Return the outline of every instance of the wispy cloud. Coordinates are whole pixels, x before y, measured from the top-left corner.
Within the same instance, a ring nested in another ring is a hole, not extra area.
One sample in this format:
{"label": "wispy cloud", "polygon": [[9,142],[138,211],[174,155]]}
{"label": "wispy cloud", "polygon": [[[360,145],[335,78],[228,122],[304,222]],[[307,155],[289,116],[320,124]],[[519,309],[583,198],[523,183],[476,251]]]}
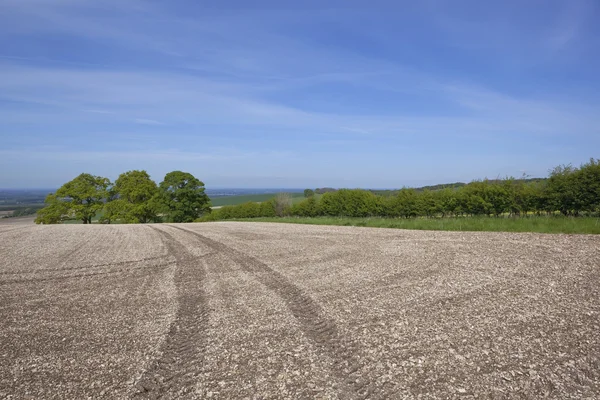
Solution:
{"label": "wispy cloud", "polygon": [[[580,50],[594,47],[590,34],[596,10],[592,1],[555,4],[541,9],[519,2],[496,3],[427,1],[398,9],[297,5],[293,8],[246,5],[242,13],[218,6],[209,9],[193,2],[167,3],[139,1],[43,0],[6,0],[0,3],[0,34],[11,38],[12,45],[0,53],[0,128],[7,139],[3,141],[4,151],[26,154],[30,142],[46,144],[63,140],[68,146],[47,156],[79,163],[86,157],[99,161],[112,157],[130,167],[134,161],[171,163],[204,160],[227,170],[251,168],[243,162],[256,163],[256,176],[266,176],[284,159],[289,161],[288,175],[294,176],[295,168],[306,168],[303,155],[332,160],[340,169],[324,168],[340,180],[347,174],[358,176],[357,158],[368,158],[373,167],[364,174],[378,175],[389,164],[418,161],[419,150],[437,145],[439,159],[448,148],[469,152],[472,161],[479,152],[489,155],[476,160],[482,163],[496,150],[508,158],[514,157],[510,143],[536,144],[543,141],[560,148],[570,137],[579,142],[597,143],[600,126],[598,87],[594,68],[600,61]],[[117,142],[130,153],[115,152],[109,145]],[[97,152],[86,151],[92,141],[102,148]],[[211,149],[205,153],[186,153],[189,148]],[[584,153],[589,146],[578,146],[571,153]],[[236,147],[245,155],[234,157]],[[541,160],[545,151],[536,149]],[[216,149],[229,147],[223,154]],[[163,148],[178,147],[165,153]]]}
{"label": "wispy cloud", "polygon": [[[437,82],[427,98],[452,104],[461,111],[452,117],[430,110],[422,116],[382,113],[375,110],[351,114],[309,110],[268,100],[262,90],[243,84],[217,82],[185,74],[141,73],[32,68],[0,65],[0,71],[6,79],[0,82],[0,98],[60,109],[56,118],[60,118],[60,112],[68,114],[83,109],[90,113],[103,114],[115,122],[127,121],[126,114],[134,113],[152,115],[156,118],[133,118],[133,122],[144,125],[198,125],[217,124],[235,126],[264,126],[273,129],[289,129],[300,128],[329,133],[387,135],[401,133],[418,133],[430,136],[447,132],[477,133],[498,132],[529,134],[559,134],[567,129],[584,132],[597,126],[600,119],[591,107],[584,104],[552,102],[517,98],[464,84]],[[36,115],[37,109],[22,109],[11,113]],[[417,76],[411,83],[414,87],[421,84]],[[433,80],[428,79],[426,84],[431,87]],[[399,100],[410,102],[410,96]],[[394,85],[390,84],[387,89],[394,91]],[[375,87],[384,82],[374,81]],[[284,86],[282,94],[290,90]],[[48,100],[48,93],[52,93],[52,98]]]}

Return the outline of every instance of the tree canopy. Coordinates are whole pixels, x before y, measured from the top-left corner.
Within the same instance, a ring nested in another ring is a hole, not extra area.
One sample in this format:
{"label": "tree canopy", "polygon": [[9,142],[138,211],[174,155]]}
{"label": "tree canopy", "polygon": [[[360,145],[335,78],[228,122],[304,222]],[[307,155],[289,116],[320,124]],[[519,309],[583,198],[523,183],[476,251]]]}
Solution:
{"label": "tree canopy", "polygon": [[307,198],[314,196],[315,193],[314,190],[310,189],[305,189],[304,192],[304,197]]}
{"label": "tree canopy", "polygon": [[106,178],[92,175],[87,173],[83,173],[72,180],[66,183],[57,190],[55,194],[51,194],[45,199],[48,206],[38,212],[38,216],[37,223],[57,223],[67,218],[72,217],[80,220],[85,224],[91,223],[92,219],[99,211],[103,209],[109,194],[108,189],[110,185],[110,181]]}
{"label": "tree canopy", "polygon": [[204,183],[199,180],[189,173],[180,171],[174,171],[167,174],[159,186],[158,200],[161,212],[165,214],[166,219],[171,222],[192,222],[205,213],[210,212],[210,200],[205,192]]}
{"label": "tree canopy", "polygon": [[35,220],[36,224],[56,224],[60,223],[69,217],[70,205],[68,202],[62,201],[56,197],[55,193],[49,193],[45,199],[45,207],[37,211],[37,216]]}
{"label": "tree canopy", "polygon": [[118,220],[125,223],[146,223],[158,220],[156,198],[158,194],[158,187],[145,170],[133,170],[121,174],[115,182],[111,192],[113,200],[106,204],[105,220]]}
{"label": "tree canopy", "polygon": [[210,210],[210,200],[205,193],[204,183],[189,173],[178,171],[169,172],[158,186],[145,170],[132,170],[121,174],[113,184],[106,178],[84,173],[63,185],[54,193],[49,194],[45,199],[46,206],[38,211],[36,223],[47,224],[57,224],[69,219],[79,219],[85,224],[91,223],[93,217],[98,217],[100,222],[137,223],[157,222],[163,219],[172,222],[191,222]]}

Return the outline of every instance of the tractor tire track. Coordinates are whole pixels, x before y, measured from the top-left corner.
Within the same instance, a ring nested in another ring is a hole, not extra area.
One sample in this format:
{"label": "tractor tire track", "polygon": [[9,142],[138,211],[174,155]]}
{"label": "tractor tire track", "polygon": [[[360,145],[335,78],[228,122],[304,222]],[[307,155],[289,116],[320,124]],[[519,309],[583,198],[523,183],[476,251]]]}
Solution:
{"label": "tractor tire track", "polygon": [[332,371],[341,383],[342,398],[362,399],[371,398],[378,398],[376,385],[363,377],[360,370],[362,366],[356,354],[356,347],[339,330],[333,319],[328,317],[320,305],[300,288],[292,283],[283,275],[257,259],[193,231],[175,226],[169,226],[195,236],[202,243],[215,251],[220,252],[234,261],[244,270],[252,275],[262,284],[281,298],[299,324],[302,331],[315,344],[316,348],[331,358],[333,362]]}
{"label": "tractor tire track", "polygon": [[154,227],[150,227],[161,235],[169,253],[175,257],[177,265],[174,278],[177,291],[177,312],[174,320],[171,324],[162,348],[161,356],[149,366],[135,385],[137,392],[133,394],[133,398],[154,399],[194,397],[193,390],[203,367],[203,356],[206,343],[206,330],[209,313],[204,285],[206,277],[206,272],[198,258],[192,254],[168,232]]}

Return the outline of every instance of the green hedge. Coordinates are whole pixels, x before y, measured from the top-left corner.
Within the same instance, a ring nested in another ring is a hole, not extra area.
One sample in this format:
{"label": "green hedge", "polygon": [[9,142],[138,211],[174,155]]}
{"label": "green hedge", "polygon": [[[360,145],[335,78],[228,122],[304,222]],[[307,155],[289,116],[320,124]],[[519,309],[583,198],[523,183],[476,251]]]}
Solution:
{"label": "green hedge", "polygon": [[262,203],[246,203],[236,206],[225,206],[200,219],[202,221],[282,216],[313,217],[349,217],[353,218],[372,217],[402,218],[460,216],[492,216],[509,215],[513,216],[548,215],[559,213],[565,216],[596,215],[600,212],[600,160],[592,160],[578,168],[567,166],[561,166],[554,169],[547,180],[529,182],[513,179],[475,181],[458,188],[449,188],[432,191],[426,190],[418,192],[413,189],[401,189],[393,196],[381,196],[365,190],[355,189],[343,189],[335,191],[328,191],[318,198],[313,196],[293,205],[278,203],[278,198]]}

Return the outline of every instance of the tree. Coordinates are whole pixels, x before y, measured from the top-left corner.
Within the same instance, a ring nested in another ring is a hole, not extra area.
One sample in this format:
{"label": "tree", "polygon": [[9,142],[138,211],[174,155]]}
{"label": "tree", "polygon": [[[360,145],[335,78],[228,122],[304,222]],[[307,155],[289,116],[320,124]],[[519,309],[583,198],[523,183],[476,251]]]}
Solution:
{"label": "tree", "polygon": [[493,214],[497,217],[505,212],[510,210],[511,206],[511,201],[509,193],[506,188],[502,185],[498,183],[490,183],[486,182],[487,186],[485,190],[485,198],[490,205],[490,208]]}
{"label": "tree", "polygon": [[591,158],[589,162],[582,164],[573,176],[576,196],[575,202],[576,204],[576,208],[583,211],[596,212],[600,210],[600,160],[596,160]]}
{"label": "tree", "polygon": [[127,223],[145,223],[155,221],[157,217],[157,202],[152,200],[158,195],[158,188],[155,182],[150,177],[146,171],[134,170],[122,173],[116,181],[113,189],[117,198],[106,205],[106,211],[112,218],[116,218]]}
{"label": "tree", "polygon": [[210,212],[210,200],[205,192],[204,183],[197,179],[192,174],[180,171],[174,171],[167,174],[159,186],[156,200],[160,210],[164,213],[167,219],[172,222],[192,222],[203,214]]}
{"label": "tree", "polygon": [[424,215],[429,218],[435,216],[441,208],[438,201],[437,196],[432,192],[426,189],[417,196],[417,210],[420,215]]}
{"label": "tree", "polygon": [[313,196],[311,196],[300,202],[296,204],[292,205],[290,212],[293,216],[310,217],[315,217],[320,215],[320,208],[318,200]]}
{"label": "tree", "polygon": [[45,198],[46,207],[43,208],[37,211],[37,216],[35,220],[35,224],[57,224],[63,221],[68,218],[69,214],[69,204],[58,199],[55,194],[51,193]]}
{"label": "tree", "polygon": [[[483,181],[474,181],[468,184],[461,189],[463,195],[462,199],[463,203],[462,207],[467,214],[472,215],[486,215],[490,216],[494,211],[493,204],[487,199],[495,197],[494,196],[489,188],[490,184],[487,179]],[[501,203],[496,204],[501,208]]]}
{"label": "tree", "polygon": [[314,192],[312,189],[305,189],[304,192],[304,197],[307,198],[313,197],[315,193]]}
{"label": "tree", "polygon": [[458,191],[455,191],[449,188],[445,188],[437,192],[434,192],[437,198],[437,202],[439,206],[439,210],[443,217],[450,215],[456,215],[459,210],[459,206]]}
{"label": "tree", "polygon": [[554,211],[559,210],[563,215],[576,214],[578,213],[578,202],[576,201],[577,193],[575,185],[574,179],[577,169],[569,165],[563,165],[555,167],[550,173],[550,176],[547,182],[546,189],[546,193],[548,200],[548,211]]}
{"label": "tree", "polygon": [[394,217],[399,217],[410,218],[418,215],[418,193],[413,189],[404,188],[396,192],[398,193],[387,201],[387,216]]}
{"label": "tree", "polygon": [[380,199],[375,195],[372,192],[358,189],[340,189],[340,190],[323,194],[319,203],[321,212],[325,215],[330,216],[364,217],[380,215],[382,206]]}
{"label": "tree", "polygon": [[87,173],[83,173],[72,180],[66,183],[53,194],[50,194],[46,199],[48,206],[40,210],[38,214],[39,223],[58,223],[71,216],[81,220],[85,224],[90,224],[92,219],[104,206],[105,202],[108,197],[108,189],[110,185],[110,181],[106,178],[92,175]]}

